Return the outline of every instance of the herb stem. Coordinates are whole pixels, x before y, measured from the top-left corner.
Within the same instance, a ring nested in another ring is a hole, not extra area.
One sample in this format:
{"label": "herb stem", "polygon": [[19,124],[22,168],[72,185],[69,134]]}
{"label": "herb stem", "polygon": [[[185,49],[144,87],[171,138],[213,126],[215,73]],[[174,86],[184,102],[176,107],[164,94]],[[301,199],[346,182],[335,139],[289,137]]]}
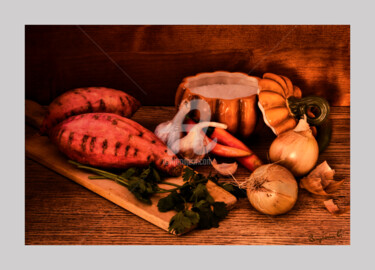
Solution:
{"label": "herb stem", "polygon": [[163,193],[172,192],[179,189],[177,186],[177,188],[169,189],[164,189],[159,187],[159,190],[155,193]]}
{"label": "herb stem", "polygon": [[87,177],[92,180],[101,179],[108,179],[108,178],[104,176],[101,176],[97,175],[99,176],[94,175]]}
{"label": "herb stem", "polygon": [[[98,174],[102,177],[110,179],[122,184],[127,187],[128,185],[128,183],[126,179],[122,178],[122,177],[112,173],[95,168],[88,166],[83,165],[77,162],[70,160],[68,160],[68,162],[80,168],[88,170]],[[90,176],[88,177],[92,179],[103,179],[101,178],[94,178],[99,176]]]}
{"label": "herb stem", "polygon": [[207,179],[204,179],[195,181],[193,182],[197,184],[200,183],[204,183],[208,181]]}
{"label": "herb stem", "polygon": [[115,179],[113,179],[114,181],[119,183],[127,187],[129,186],[127,181],[125,181],[121,179],[119,177]]}
{"label": "herb stem", "polygon": [[162,181],[164,182],[160,182],[160,184],[162,184],[174,186],[180,188],[183,186],[176,184],[168,182]]}
{"label": "herb stem", "polygon": [[76,167],[81,168],[95,172],[103,176],[108,176],[106,177],[113,179],[111,178],[115,178],[119,177],[115,174],[105,171],[95,168],[88,166],[83,165],[77,162],[71,160],[67,161],[72,164],[78,166]]}

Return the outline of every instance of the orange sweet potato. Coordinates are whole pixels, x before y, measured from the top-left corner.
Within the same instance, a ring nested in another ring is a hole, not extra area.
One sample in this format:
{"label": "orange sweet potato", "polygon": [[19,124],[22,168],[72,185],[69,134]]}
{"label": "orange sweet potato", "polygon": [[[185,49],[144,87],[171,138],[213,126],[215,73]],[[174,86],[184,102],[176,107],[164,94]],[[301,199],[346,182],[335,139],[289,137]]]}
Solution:
{"label": "orange sweet potato", "polygon": [[133,97],[121,91],[109,88],[101,87],[89,87],[87,88],[79,88],[68,91],[56,98],[49,106],[48,113],[43,122],[40,131],[42,134],[46,134],[51,128],[60,122],[70,117],[70,116],[94,112],[103,112],[114,113],[126,117],[131,117],[140,106],[140,102]]}
{"label": "orange sweet potato", "polygon": [[52,142],[66,155],[71,159],[81,163],[104,168],[124,168],[136,166],[143,167],[153,162],[157,168],[171,175],[180,175],[182,166],[179,160],[156,135],[139,124],[131,120],[112,113],[88,113],[70,117],[52,128],[49,135]]}

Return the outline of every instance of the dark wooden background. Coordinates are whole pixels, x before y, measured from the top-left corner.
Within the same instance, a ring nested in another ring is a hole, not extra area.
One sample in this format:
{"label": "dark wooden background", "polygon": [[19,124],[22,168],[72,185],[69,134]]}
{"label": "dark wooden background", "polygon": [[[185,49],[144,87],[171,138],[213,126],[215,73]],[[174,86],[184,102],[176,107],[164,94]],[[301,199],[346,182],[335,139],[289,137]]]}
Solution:
{"label": "dark wooden background", "polygon": [[216,25],[206,26],[156,26],[77,26],[73,25],[55,26],[27,25],[25,29],[26,47],[26,98],[34,100],[45,106],[61,93],[73,88],[87,86],[105,86],[123,90],[135,96],[145,105],[173,105],[174,95],[178,85],[184,77],[198,73],[218,70],[239,71],[259,76],[266,72],[273,72],[287,76],[302,89],[304,95],[317,94],[326,97],[332,106],[350,106],[350,26],[323,25],[253,26],[220,26]]}

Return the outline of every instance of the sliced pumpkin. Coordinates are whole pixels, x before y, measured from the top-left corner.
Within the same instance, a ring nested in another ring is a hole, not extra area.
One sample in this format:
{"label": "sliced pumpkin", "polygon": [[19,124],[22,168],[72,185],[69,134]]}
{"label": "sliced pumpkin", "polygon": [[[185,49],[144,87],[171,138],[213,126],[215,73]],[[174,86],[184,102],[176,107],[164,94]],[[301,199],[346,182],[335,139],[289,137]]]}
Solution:
{"label": "sliced pumpkin", "polygon": [[289,78],[271,73],[264,73],[263,78],[259,81],[258,98],[259,100],[258,105],[263,114],[264,120],[267,125],[271,128],[273,132],[277,135],[287,130],[295,127],[297,123],[296,119],[289,109],[287,100],[290,96],[294,96],[295,92],[297,94],[296,98],[298,98],[300,91],[296,90],[300,88],[295,88]]}
{"label": "sliced pumpkin", "polygon": [[286,131],[294,128],[297,124],[299,118],[306,114],[308,109],[314,107],[318,108],[319,114],[315,117],[307,116],[307,121],[312,125],[319,125],[327,119],[329,112],[329,107],[328,103],[324,98],[313,96],[302,98],[302,93],[299,87],[294,85],[289,78],[271,73],[265,73],[262,79],[259,80],[258,97],[258,106],[262,112],[264,121],[276,135],[278,135]]}

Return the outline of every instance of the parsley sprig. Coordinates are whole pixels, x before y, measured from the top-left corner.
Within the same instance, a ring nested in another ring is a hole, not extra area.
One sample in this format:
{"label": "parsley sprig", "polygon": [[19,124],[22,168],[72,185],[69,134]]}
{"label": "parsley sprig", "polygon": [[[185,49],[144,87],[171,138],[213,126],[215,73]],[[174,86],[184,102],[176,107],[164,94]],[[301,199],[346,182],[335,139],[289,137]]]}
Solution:
{"label": "parsley sprig", "polygon": [[171,220],[169,226],[169,231],[178,234],[184,233],[185,232],[193,227],[197,227],[199,229],[208,229],[219,226],[219,221],[225,218],[228,213],[225,202],[215,202],[211,195],[209,193],[205,184],[210,178],[196,172],[187,166],[183,172],[182,177],[184,181],[184,185],[180,188],[167,196],[159,200],[158,205],[159,211],[164,212],[172,210],[179,211]]}
{"label": "parsley sprig", "polygon": [[[182,186],[176,184],[165,181],[163,181],[163,178],[152,164],[146,168],[140,168],[132,167],[128,169],[124,172],[118,175],[113,173],[92,167],[84,165],[74,161],[70,160],[68,162],[78,167],[79,168],[87,170],[97,174],[96,176],[89,176],[89,179],[110,179],[128,188],[128,189],[136,198],[144,203],[151,205],[151,195],[158,193],[168,193],[178,189]],[[169,189],[164,189],[158,186],[158,184],[163,184],[168,185],[176,187],[175,188]]]}
{"label": "parsley sprig", "polygon": [[[211,180],[233,194],[237,193],[241,193],[238,188],[230,184],[222,184],[218,182],[218,177],[210,175],[206,177],[202,174],[196,172],[189,167],[185,167],[182,176],[184,184],[180,185],[164,181],[165,175],[157,170],[152,163],[146,168],[130,168],[121,174],[117,174],[88,166],[69,160],[70,163],[78,167],[95,173],[97,175],[89,176],[90,179],[110,179],[128,188],[129,190],[137,199],[146,204],[151,204],[151,196],[157,193],[169,193],[169,195],[159,200],[157,206],[160,212],[177,211],[177,214],[172,217],[169,224],[169,231],[176,234],[180,234],[189,230],[193,227],[200,229],[208,229],[219,226],[219,221],[225,218],[228,213],[225,202],[215,202],[209,193],[206,186],[207,181]],[[160,188],[159,184],[168,185],[173,188],[168,189]]]}

